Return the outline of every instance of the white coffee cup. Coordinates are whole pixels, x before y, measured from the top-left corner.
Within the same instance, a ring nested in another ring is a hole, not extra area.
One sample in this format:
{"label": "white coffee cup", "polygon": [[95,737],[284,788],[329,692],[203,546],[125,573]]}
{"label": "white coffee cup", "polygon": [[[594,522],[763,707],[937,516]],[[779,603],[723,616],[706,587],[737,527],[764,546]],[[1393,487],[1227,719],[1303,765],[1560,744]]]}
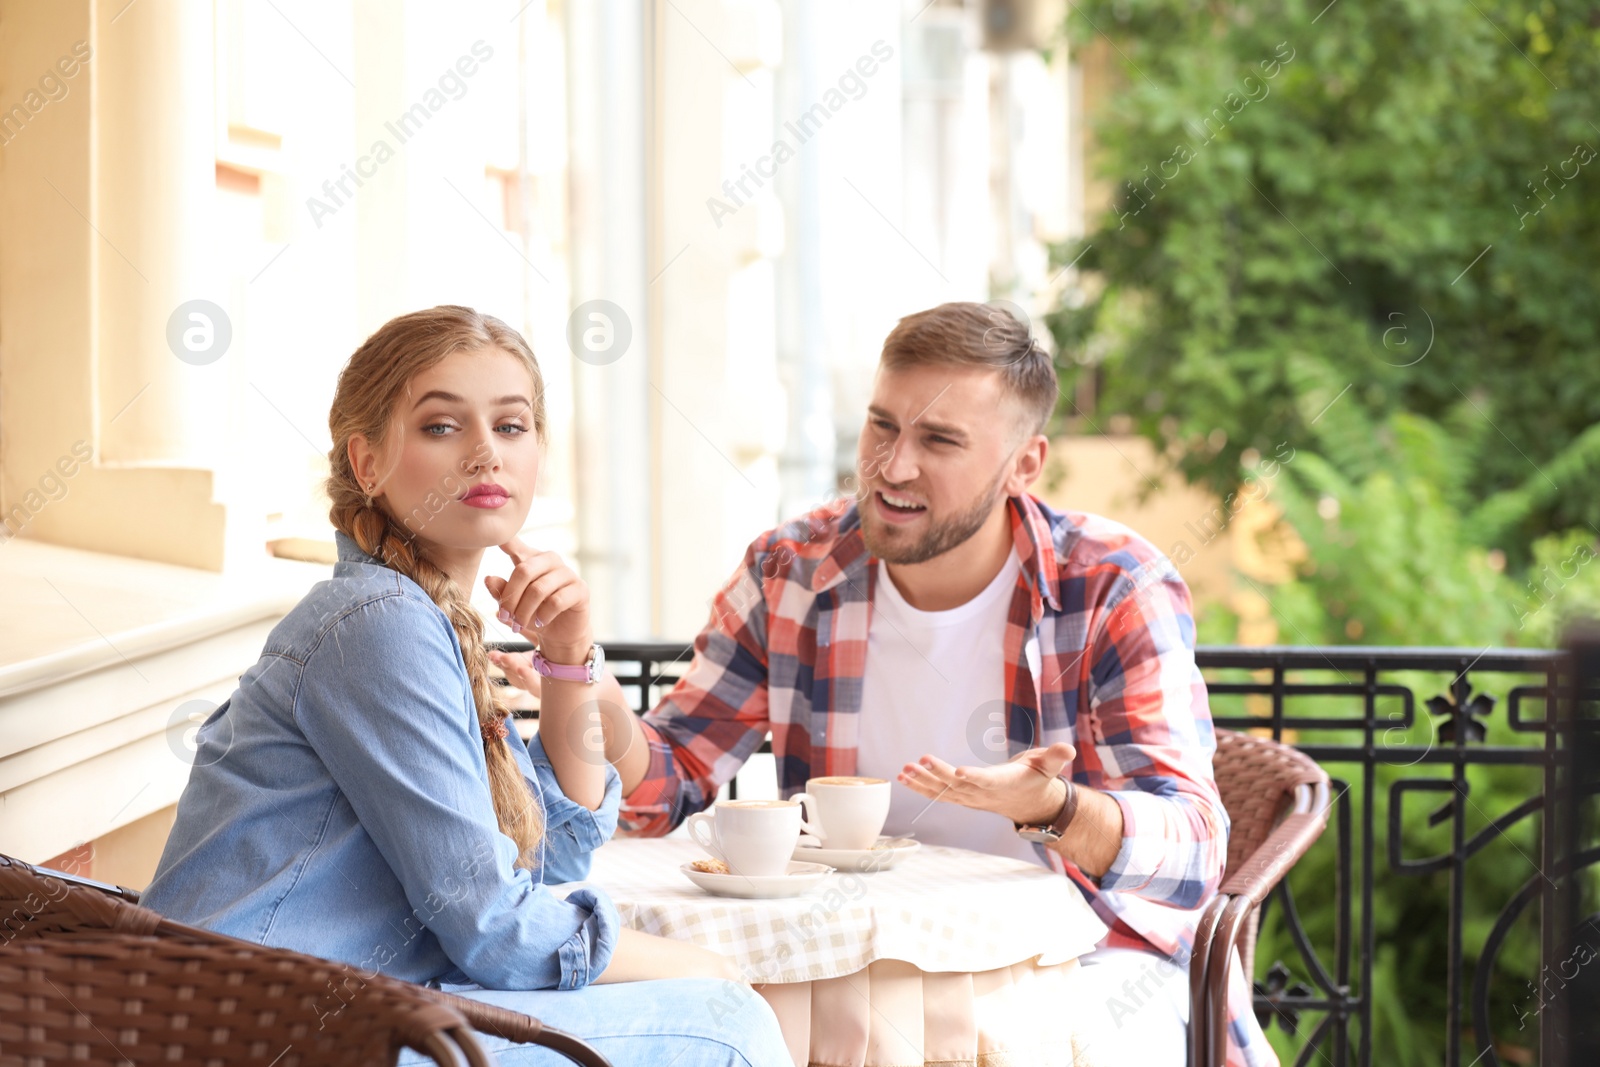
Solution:
{"label": "white coffee cup", "polygon": [[696,844],[727,865],[734,874],[759,877],[785,874],[802,831],[815,834],[815,825],[802,819],[802,806],[795,801],[772,800],[724,800],[716,803],[711,811],[692,814],[687,820],[687,833]]}
{"label": "white coffee cup", "polygon": [[887,818],[891,802],[891,784],[885,779],[850,776],[828,776],[808,779],[805,792],[794,795],[793,800],[811,805],[806,809],[820,825],[819,831],[809,831],[821,839],[826,849],[867,850],[874,846]]}

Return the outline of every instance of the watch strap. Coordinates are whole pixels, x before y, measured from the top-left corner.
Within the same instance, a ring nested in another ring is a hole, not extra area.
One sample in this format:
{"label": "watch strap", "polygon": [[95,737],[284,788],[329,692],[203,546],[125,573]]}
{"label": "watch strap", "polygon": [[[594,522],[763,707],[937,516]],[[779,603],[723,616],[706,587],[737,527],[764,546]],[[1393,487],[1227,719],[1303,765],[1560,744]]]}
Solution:
{"label": "watch strap", "polygon": [[1050,828],[1058,837],[1062,835],[1075,817],[1077,811],[1079,795],[1077,787],[1070,777],[1062,774],[1061,779],[1066,787],[1066,797],[1062,808]]}
{"label": "watch strap", "polygon": [[559,680],[589,683],[593,681],[595,653],[591,645],[591,651],[583,664],[555,664],[547,660],[540,649],[536,648],[531,652],[531,666],[540,675]]}
{"label": "watch strap", "polygon": [[1013,823],[1018,832],[1028,831],[1031,839],[1047,839],[1052,842],[1060,838],[1076,816],[1078,804],[1078,790],[1075,784],[1066,773],[1056,776],[1065,784],[1066,792],[1062,807],[1050,825],[1035,825],[1029,826]]}

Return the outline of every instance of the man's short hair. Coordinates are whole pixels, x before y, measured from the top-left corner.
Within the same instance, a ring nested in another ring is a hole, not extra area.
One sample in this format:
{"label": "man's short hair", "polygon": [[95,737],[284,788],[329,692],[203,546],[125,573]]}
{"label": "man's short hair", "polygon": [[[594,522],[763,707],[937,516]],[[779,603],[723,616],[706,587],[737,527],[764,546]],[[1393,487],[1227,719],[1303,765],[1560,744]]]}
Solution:
{"label": "man's short hair", "polygon": [[950,302],[902,318],[885,340],[879,368],[897,370],[915,366],[946,365],[988,368],[999,374],[1005,391],[1018,401],[1029,420],[1028,433],[1042,433],[1059,398],[1057,377],[1051,358],[1031,335],[1027,325],[1002,306],[968,302]]}

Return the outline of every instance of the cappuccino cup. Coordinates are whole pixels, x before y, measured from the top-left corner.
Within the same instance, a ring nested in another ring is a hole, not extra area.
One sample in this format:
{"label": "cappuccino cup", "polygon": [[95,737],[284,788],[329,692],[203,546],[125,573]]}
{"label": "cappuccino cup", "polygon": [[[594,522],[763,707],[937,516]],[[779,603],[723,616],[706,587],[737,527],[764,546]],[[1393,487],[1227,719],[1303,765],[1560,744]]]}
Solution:
{"label": "cappuccino cup", "polygon": [[891,785],[886,779],[850,776],[828,776],[808,779],[805,791],[791,798],[805,806],[813,821],[820,824],[818,830],[808,832],[819,838],[827,849],[866,850],[874,846],[887,818],[891,802]]}
{"label": "cappuccino cup", "polygon": [[711,811],[693,814],[686,819],[687,835],[701,848],[726,864],[734,874],[750,877],[760,877],[786,874],[801,833],[816,833],[815,826],[803,819],[801,805],[795,801],[773,800],[724,800],[716,803]]}

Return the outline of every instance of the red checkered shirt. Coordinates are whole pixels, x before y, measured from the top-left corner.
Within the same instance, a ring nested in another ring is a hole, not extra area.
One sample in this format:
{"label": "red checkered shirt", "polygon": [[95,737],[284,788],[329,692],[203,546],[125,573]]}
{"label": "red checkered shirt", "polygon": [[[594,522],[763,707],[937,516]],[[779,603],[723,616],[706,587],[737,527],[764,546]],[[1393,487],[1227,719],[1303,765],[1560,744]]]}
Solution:
{"label": "red checkered shirt", "polygon": [[[1111,797],[1122,809],[1125,836],[1111,868],[1097,881],[1040,844],[1041,860],[1073,880],[1111,930],[1102,944],[1153,950],[1186,967],[1200,911],[1223,877],[1229,824],[1213,778],[1214,731],[1204,682],[1194,662],[1194,625],[1189,591],[1167,556],[1123,525],[1086,513],[1053,511],[1030,495],[1010,500],[1014,544],[1022,564],[1010,608],[1005,639],[1006,733],[1011,754],[1063,740],[1076,746],[1072,778]],[[856,774],[856,734],[877,568],[864,543],[854,502],[845,498],[758,537],[718,595],[685,676],[642,721],[652,753],[645,778],[623,801],[619,828],[641,836],[665,835],[691,813],[705,809],[770,734],[781,796],[800,792],[809,777]],[[1228,1067],[1267,1067],[1278,1062],[1252,1012],[1250,986],[1236,963],[1230,991]]]}

